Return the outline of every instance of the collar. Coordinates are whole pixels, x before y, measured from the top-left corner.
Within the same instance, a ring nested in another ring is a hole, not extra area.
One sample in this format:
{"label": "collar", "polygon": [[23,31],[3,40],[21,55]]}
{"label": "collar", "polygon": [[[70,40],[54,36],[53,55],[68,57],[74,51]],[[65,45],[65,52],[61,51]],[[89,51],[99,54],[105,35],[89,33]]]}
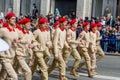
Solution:
{"label": "collar", "polygon": [[16,28],[21,31],[21,29],[17,24]]}
{"label": "collar", "polygon": [[10,28],[9,25],[5,27],[10,31],[8,32],[10,32],[14,31],[15,33],[15,29],[14,28]]}
{"label": "collar", "polygon": [[45,28],[39,28],[40,31],[43,32],[47,31],[47,29]]}
{"label": "collar", "polygon": [[60,25],[59,27],[61,31],[64,31],[64,27],[63,29]]}
{"label": "collar", "polygon": [[87,33],[88,33],[88,30],[83,30]]}
{"label": "collar", "polygon": [[27,32],[24,30],[22,30],[22,33],[25,34],[29,34],[29,32]]}
{"label": "collar", "polygon": [[50,30],[48,28],[44,28],[46,29],[44,30],[48,32]]}
{"label": "collar", "polygon": [[90,31],[93,32],[95,34],[97,32],[92,30]]}
{"label": "collar", "polygon": [[76,31],[76,30],[72,28],[69,29],[74,32]]}

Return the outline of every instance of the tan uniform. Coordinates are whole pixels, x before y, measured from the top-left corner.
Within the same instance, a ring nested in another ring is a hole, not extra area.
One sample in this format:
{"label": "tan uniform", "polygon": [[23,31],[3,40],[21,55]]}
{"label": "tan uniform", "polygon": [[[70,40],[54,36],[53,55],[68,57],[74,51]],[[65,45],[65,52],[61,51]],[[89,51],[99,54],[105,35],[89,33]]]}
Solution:
{"label": "tan uniform", "polygon": [[96,33],[97,37],[96,46],[97,50],[96,48],[96,53],[98,54],[97,58],[96,58],[98,62],[104,55],[104,53],[100,45],[100,41],[102,38],[100,35],[100,33],[97,29]]}
{"label": "tan uniform", "polygon": [[71,51],[68,52],[71,53],[72,56],[75,60],[73,65],[73,69],[76,69],[78,66],[80,62],[81,57],[80,56],[80,55],[77,50],[78,49],[76,49],[78,45],[80,42],[76,40],[76,31],[71,30],[73,29],[68,29],[67,32],[67,41],[70,46],[71,50]]}
{"label": "tan uniform", "polygon": [[[31,80],[32,77],[30,68],[29,67],[26,62],[27,61],[25,61],[27,56],[26,51],[28,47],[27,45],[30,43],[30,40],[33,40],[29,38],[33,38],[28,36],[29,35],[32,33],[28,34],[26,34],[20,33],[24,35],[22,35],[23,37],[24,38],[20,39],[20,44],[19,42],[17,46],[19,47],[16,49],[16,58],[18,62],[17,62],[19,66],[20,64],[20,66],[25,74],[25,80]],[[18,68],[20,67],[16,66],[17,69],[20,69]]]}
{"label": "tan uniform", "polygon": [[48,46],[46,46],[44,58],[47,65],[48,65],[48,61],[49,61],[51,56],[50,51],[50,49],[48,48],[50,47],[52,47],[52,44],[50,35],[50,31],[46,31],[46,37],[44,33],[45,38],[46,42],[45,40],[46,44],[47,45],[49,45],[49,47],[48,47]]}
{"label": "tan uniform", "polygon": [[[63,55],[62,55],[65,62],[67,64],[68,63],[68,59],[71,53],[69,52],[71,52],[68,48],[67,50],[65,46],[64,45],[63,51]],[[67,41],[66,40],[66,45],[68,45],[70,47]],[[66,66],[67,66],[68,65],[66,65]]]}
{"label": "tan uniform", "polygon": [[91,43],[89,47],[89,54],[91,58],[91,68],[94,69],[96,68],[96,32],[94,32],[90,31],[90,38],[89,36],[90,40],[90,44]]}
{"label": "tan uniform", "polygon": [[13,39],[18,39],[19,36],[17,31],[15,28],[15,31],[11,31],[11,32],[6,28],[1,28],[0,31],[0,37],[2,38],[9,44],[10,48],[9,50],[1,53],[0,56],[0,62],[2,65],[4,69],[3,68],[0,74],[0,80],[4,80],[3,76],[4,76],[7,71],[8,76],[9,74],[10,79],[14,80],[18,80],[18,79],[17,75],[12,66],[11,59],[13,60],[15,56],[16,43],[12,42],[15,40]]}
{"label": "tan uniform", "polygon": [[63,52],[62,52],[66,39],[66,30],[63,30],[63,31],[59,28],[57,29],[56,29],[53,42],[54,51],[54,55],[58,54],[58,59],[57,60],[55,59],[54,58],[53,62],[48,70],[48,74],[49,73],[56,67],[57,64],[58,66],[58,67],[60,71],[60,76],[65,76],[66,72],[65,66],[66,67],[65,61],[64,61],[62,56]]}
{"label": "tan uniform", "polygon": [[[42,80],[48,80],[48,72],[47,72],[47,66],[44,59],[43,58],[45,54],[45,49],[46,49],[46,40],[45,39],[47,37],[45,36],[46,32],[44,32],[43,35],[39,29],[38,30],[34,31],[34,33],[33,33],[35,38],[38,42],[39,43],[39,46],[38,46],[38,51],[37,48],[34,49],[35,54],[34,52],[35,60],[34,60],[34,63],[32,67],[32,73],[34,73],[35,70],[36,70],[37,65],[39,65],[42,75]],[[45,38],[44,38],[45,37]]]}
{"label": "tan uniform", "polygon": [[82,42],[82,45],[79,46],[79,50],[81,54],[84,58],[86,63],[86,65],[89,71],[91,68],[91,62],[90,57],[88,53],[89,41],[90,41],[89,36],[89,32],[87,32],[83,30],[80,34],[77,40]]}

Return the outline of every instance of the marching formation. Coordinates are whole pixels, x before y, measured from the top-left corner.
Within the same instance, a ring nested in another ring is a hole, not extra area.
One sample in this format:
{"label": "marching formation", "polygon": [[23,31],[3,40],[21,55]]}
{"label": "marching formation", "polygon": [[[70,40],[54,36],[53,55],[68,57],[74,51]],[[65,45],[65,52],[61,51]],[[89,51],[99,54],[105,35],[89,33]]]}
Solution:
{"label": "marching formation", "polygon": [[[0,22],[0,38],[6,42],[9,46],[10,47],[5,49],[7,50],[0,50],[0,80],[18,80],[18,74],[23,73],[24,73],[24,79],[27,80],[31,80],[33,75],[36,70],[39,70],[41,75],[40,74],[41,80],[48,80],[48,74],[49,74],[56,68],[60,69],[59,70],[59,76],[60,80],[68,80],[67,76],[66,78],[66,72],[68,59],[71,55],[74,59],[74,62],[71,69],[70,74],[76,77],[80,77],[79,71],[78,73],[76,68],[80,68],[84,65],[86,65],[88,73],[88,77],[92,78],[93,77],[97,74],[96,69],[97,67],[96,62],[100,60],[104,55],[104,53],[100,45],[100,41],[102,38],[100,34],[101,27],[101,23],[90,23],[86,21],[82,23],[82,31],[76,39],[76,29],[78,25],[78,23],[76,19],[72,20],[68,23],[67,19],[65,17],[61,17],[58,21],[55,22],[52,28],[52,30],[50,30],[48,20],[44,17],[43,17],[38,20],[37,28],[38,29],[33,32],[30,31],[31,20],[29,18],[25,18],[21,19],[16,23],[16,18],[14,13],[8,13],[5,17],[6,21],[4,23],[1,19]],[[51,56],[55,57],[54,58],[52,64],[49,63]],[[0,44],[0,48],[4,45]],[[81,62],[82,59],[84,59],[84,62]]]}

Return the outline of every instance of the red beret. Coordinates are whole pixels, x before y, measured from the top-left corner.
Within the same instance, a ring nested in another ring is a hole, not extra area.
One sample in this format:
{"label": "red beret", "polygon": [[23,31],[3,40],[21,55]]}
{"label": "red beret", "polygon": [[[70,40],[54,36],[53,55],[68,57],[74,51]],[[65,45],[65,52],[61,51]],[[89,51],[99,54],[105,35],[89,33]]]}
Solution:
{"label": "red beret", "polygon": [[58,21],[54,23],[53,27],[56,27],[59,23],[59,21]]}
{"label": "red beret", "polygon": [[11,12],[12,13],[8,13],[5,17],[5,19],[9,19],[14,16],[15,16],[15,14]]}
{"label": "red beret", "polygon": [[98,27],[102,27],[102,24],[101,23],[97,23],[96,26]]}
{"label": "red beret", "polygon": [[3,23],[3,20],[1,18],[0,23]]}
{"label": "red beret", "polygon": [[93,28],[97,26],[95,23],[91,23],[90,27],[91,25],[91,28]]}
{"label": "red beret", "polygon": [[90,22],[85,22],[81,25],[84,27],[86,27],[89,23]]}
{"label": "red beret", "polygon": [[22,19],[18,21],[17,24],[23,24],[23,19]]}
{"label": "red beret", "polygon": [[31,21],[29,18],[25,18],[20,22],[23,24],[25,24]]}
{"label": "red beret", "polygon": [[41,18],[38,20],[38,24],[48,23],[47,22],[49,21],[45,18]]}
{"label": "red beret", "polygon": [[62,17],[64,18],[60,18],[59,21],[61,23],[65,22],[66,20],[66,18]]}
{"label": "red beret", "polygon": [[76,19],[72,20],[70,23],[71,25],[75,23],[76,21]]}

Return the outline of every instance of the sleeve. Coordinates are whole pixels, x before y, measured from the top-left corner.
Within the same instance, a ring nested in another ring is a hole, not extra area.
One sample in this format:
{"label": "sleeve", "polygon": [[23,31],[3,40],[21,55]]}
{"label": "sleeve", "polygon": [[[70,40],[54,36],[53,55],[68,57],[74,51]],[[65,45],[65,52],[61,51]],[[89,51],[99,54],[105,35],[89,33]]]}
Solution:
{"label": "sleeve", "polygon": [[99,32],[96,33],[97,38],[96,41],[100,41],[102,39],[102,35],[101,37]]}
{"label": "sleeve", "polygon": [[67,41],[65,41],[64,45],[67,49],[68,48],[70,47]]}
{"label": "sleeve", "polygon": [[38,35],[38,34],[37,30],[33,32],[34,38],[37,39]]}
{"label": "sleeve", "polygon": [[58,42],[59,36],[59,32],[58,28],[55,32],[55,33],[53,41],[54,53],[57,54],[58,54]]}
{"label": "sleeve", "polygon": [[84,35],[85,36],[83,32],[81,33],[80,33],[77,39],[77,41],[81,42],[82,44],[78,46],[81,47],[86,47],[86,44],[89,43],[85,40],[83,40]]}
{"label": "sleeve", "polygon": [[47,35],[47,41],[46,45],[48,45],[52,46],[51,37],[50,36],[50,32],[48,32]]}
{"label": "sleeve", "polygon": [[33,44],[34,47],[38,46],[39,44],[35,39],[34,35],[33,34],[32,32],[31,35],[32,39],[31,44]]}
{"label": "sleeve", "polygon": [[23,33],[20,31],[18,31],[20,43],[25,44],[29,43],[28,42],[26,38],[25,38]]}
{"label": "sleeve", "polygon": [[77,41],[81,41],[83,39],[84,35],[83,33],[80,33],[77,39]]}
{"label": "sleeve", "polygon": [[89,42],[93,44],[94,44],[93,40],[95,40],[93,38],[94,34],[93,36],[92,32],[90,32],[89,37]]}
{"label": "sleeve", "polygon": [[[70,43],[75,44],[79,44],[79,41],[75,40],[72,40],[72,36],[69,30],[67,30],[67,42]],[[76,37],[76,36],[75,35],[75,37]]]}

